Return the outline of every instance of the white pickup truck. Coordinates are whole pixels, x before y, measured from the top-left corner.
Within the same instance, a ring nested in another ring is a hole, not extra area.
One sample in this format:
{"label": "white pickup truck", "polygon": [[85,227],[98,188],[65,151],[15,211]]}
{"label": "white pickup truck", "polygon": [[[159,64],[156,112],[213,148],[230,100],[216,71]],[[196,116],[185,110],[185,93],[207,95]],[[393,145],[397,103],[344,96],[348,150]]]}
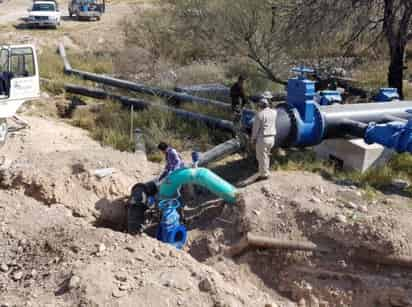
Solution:
{"label": "white pickup truck", "polygon": [[8,130],[7,120],[16,117],[16,113],[20,106],[27,101],[40,97],[39,70],[35,48],[31,45],[16,45],[14,46],[0,46],[0,148],[6,141]]}
{"label": "white pickup truck", "polygon": [[29,15],[27,19],[27,25],[32,27],[35,26],[39,27],[44,25],[44,27],[49,26],[56,28],[60,25],[61,15],[60,11],[59,11],[57,2],[53,0],[46,0],[42,1],[34,1],[32,6],[29,10]]}

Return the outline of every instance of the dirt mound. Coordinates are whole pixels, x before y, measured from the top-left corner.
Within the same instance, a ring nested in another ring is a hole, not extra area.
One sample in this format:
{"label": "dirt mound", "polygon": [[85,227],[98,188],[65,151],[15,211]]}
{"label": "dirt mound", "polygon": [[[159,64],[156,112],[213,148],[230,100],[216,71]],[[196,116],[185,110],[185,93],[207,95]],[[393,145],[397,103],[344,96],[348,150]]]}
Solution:
{"label": "dirt mound", "polygon": [[1,238],[3,255],[0,268],[0,302],[8,306],[168,306],[249,306],[256,304],[263,306],[271,300],[257,289],[245,287],[240,292],[228,277],[205,265],[200,264],[186,253],[163,244],[146,236],[134,237],[107,229],[95,228],[83,220],[72,217],[70,211],[61,206],[46,207],[34,200],[19,193],[8,193],[1,190],[2,226]]}
{"label": "dirt mound", "polygon": [[[99,215],[98,209],[103,201],[111,201],[128,195],[130,187],[137,182],[144,181],[151,179],[159,168],[159,166],[146,161],[145,157],[138,154],[122,153],[103,147],[89,138],[86,132],[55,121],[32,117],[28,119],[32,128],[19,134],[5,147],[6,161],[0,173],[0,186],[4,189],[21,191],[26,195],[48,206],[62,204],[76,215],[92,219]],[[113,174],[103,178],[96,177],[96,170],[111,168]]]}
{"label": "dirt mound", "polygon": [[[276,300],[272,295],[244,279],[232,279],[230,272],[226,270],[218,271],[206,265],[201,264],[184,251],[178,251],[145,235],[135,237],[103,227],[110,226],[105,221],[124,219],[124,198],[132,184],[150,179],[160,171],[160,166],[147,161],[144,156],[119,152],[101,146],[89,138],[86,132],[52,119],[28,117],[31,128],[14,134],[3,149],[7,159],[0,171],[1,248],[2,256],[0,263],[0,302],[9,306],[165,306],[243,306],[275,304]],[[193,210],[192,215],[205,222],[221,211],[223,202],[213,201]],[[94,170],[113,167],[115,173],[103,178],[97,178]],[[237,212],[233,207],[224,207],[227,212],[222,215],[222,220]],[[214,209],[207,208],[214,203]]]}
{"label": "dirt mound", "polygon": [[[32,129],[15,132],[3,149],[5,161],[0,170],[0,304],[12,306],[182,306],[412,306],[412,294],[410,283],[412,276],[411,266],[383,265],[377,259],[389,256],[411,256],[411,210],[407,205],[409,200],[398,197],[369,199],[357,187],[338,185],[313,174],[298,172],[276,172],[270,181],[253,184],[241,190],[241,201],[235,205],[226,204],[202,189],[194,189],[196,197],[184,210],[190,239],[184,251],[178,251],[145,235],[133,237],[122,232],[125,219],[125,199],[132,184],[149,180],[159,173],[160,165],[148,162],[143,155],[119,152],[102,146],[90,139],[86,132],[53,119],[28,117]],[[225,253],[247,233],[285,240],[312,242],[328,251],[299,252],[289,250],[249,249],[234,258]],[[110,169],[108,176],[97,176],[102,169]]]}
{"label": "dirt mound", "polygon": [[[411,256],[409,238],[411,234],[409,223],[412,213],[410,209],[403,207],[407,203],[394,203],[388,208],[387,199],[369,201],[357,187],[340,186],[325,180],[317,175],[298,172],[279,172],[273,174],[272,179],[268,182],[254,184],[242,190],[243,200],[235,207],[226,206],[216,213],[210,224],[197,223],[192,232],[189,251],[195,258],[212,266],[220,271],[229,268],[238,279],[250,282],[276,297],[280,293],[301,306],[409,306],[412,302],[412,292],[409,287],[412,271],[406,267],[393,265],[387,266],[379,264],[379,258],[398,255]],[[216,262],[216,256],[231,246],[244,234],[248,232],[266,237],[296,242],[312,242],[330,252],[295,252],[288,250],[268,250],[250,249],[235,259],[235,263],[226,258],[223,262]]]}

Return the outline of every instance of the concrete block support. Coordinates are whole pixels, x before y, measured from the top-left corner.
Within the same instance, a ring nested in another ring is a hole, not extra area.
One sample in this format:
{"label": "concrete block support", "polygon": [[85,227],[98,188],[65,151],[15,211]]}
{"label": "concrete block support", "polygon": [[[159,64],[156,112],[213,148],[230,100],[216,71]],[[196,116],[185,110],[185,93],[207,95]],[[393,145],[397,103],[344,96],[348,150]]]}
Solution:
{"label": "concrete block support", "polygon": [[369,145],[364,142],[363,139],[353,139],[349,140],[343,139],[331,139],[325,141],[321,144],[314,147],[314,149],[318,158],[334,162],[346,170],[356,170],[361,172],[365,172],[369,169],[383,165],[391,158],[394,153],[394,151],[387,149],[380,145],[376,144]]}

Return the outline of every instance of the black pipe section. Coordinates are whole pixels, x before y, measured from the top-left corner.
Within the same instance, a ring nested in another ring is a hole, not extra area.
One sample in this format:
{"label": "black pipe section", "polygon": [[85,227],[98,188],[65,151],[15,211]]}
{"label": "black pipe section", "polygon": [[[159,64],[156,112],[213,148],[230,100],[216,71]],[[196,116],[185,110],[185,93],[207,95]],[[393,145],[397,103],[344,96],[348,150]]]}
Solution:
{"label": "black pipe section", "polygon": [[363,138],[365,135],[366,130],[368,126],[368,124],[367,124],[349,119],[344,119],[342,122],[341,129],[345,135],[350,135],[348,136]]}
{"label": "black pipe section", "polygon": [[289,106],[285,103],[283,104],[279,104],[276,108],[277,112],[276,131],[277,132],[275,140],[275,147],[290,147],[296,138],[297,132],[297,127],[296,122]]}
{"label": "black pipe section", "polygon": [[64,72],[67,74],[71,74],[79,76],[84,79],[104,84],[115,87],[129,90],[144,94],[166,98],[167,100],[179,103],[189,102],[204,105],[209,105],[228,110],[232,109],[230,104],[229,104],[214,100],[188,95],[184,93],[179,93],[175,91],[161,89],[157,87],[151,87],[141,84],[116,78],[83,71],[72,68],[66,54],[64,45],[60,42],[59,47],[59,51],[64,63]]}
{"label": "black pipe section", "polygon": [[166,112],[170,112],[174,113],[178,117],[197,122],[201,122],[205,124],[210,128],[217,129],[233,133],[235,133],[234,125],[232,122],[213,117],[200,114],[166,106],[160,105],[152,104],[148,102],[132,98],[125,96],[116,95],[108,93],[100,89],[96,89],[73,85],[67,84],[65,86],[65,90],[70,93],[75,94],[91,97],[99,99],[109,99],[120,102],[125,106],[129,107],[133,105],[134,109],[145,109],[153,107]]}

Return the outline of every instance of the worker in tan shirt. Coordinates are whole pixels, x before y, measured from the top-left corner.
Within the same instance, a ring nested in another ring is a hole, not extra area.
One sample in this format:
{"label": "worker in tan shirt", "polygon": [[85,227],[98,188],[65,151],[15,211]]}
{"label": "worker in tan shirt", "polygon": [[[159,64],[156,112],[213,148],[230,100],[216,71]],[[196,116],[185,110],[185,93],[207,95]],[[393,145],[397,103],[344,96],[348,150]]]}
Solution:
{"label": "worker in tan shirt", "polygon": [[275,143],[276,131],[276,122],[277,114],[276,110],[270,108],[268,100],[264,98],[260,100],[258,105],[260,110],[256,115],[254,120],[251,140],[253,144],[256,144],[256,157],[258,161],[259,167],[259,176],[256,180],[264,180],[268,179],[270,174],[269,170],[270,164],[270,154],[273,147]]}

